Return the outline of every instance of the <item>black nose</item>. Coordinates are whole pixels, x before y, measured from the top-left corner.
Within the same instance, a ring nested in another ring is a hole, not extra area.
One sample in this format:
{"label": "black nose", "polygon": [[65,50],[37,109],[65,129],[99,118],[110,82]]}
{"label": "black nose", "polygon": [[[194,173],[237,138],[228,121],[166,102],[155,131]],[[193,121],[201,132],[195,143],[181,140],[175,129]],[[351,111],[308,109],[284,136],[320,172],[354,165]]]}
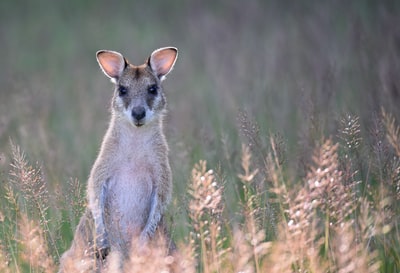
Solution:
{"label": "black nose", "polygon": [[146,113],[145,108],[141,106],[137,106],[132,109],[132,115],[135,120],[138,121],[142,120],[145,117]]}

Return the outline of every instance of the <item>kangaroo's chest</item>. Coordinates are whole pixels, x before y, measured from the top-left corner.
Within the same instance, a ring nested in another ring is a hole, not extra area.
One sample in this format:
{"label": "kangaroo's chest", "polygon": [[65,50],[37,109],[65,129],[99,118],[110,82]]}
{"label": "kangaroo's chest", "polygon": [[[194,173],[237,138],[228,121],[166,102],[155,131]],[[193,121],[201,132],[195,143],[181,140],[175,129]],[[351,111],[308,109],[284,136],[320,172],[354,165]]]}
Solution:
{"label": "kangaroo's chest", "polygon": [[113,173],[108,182],[105,199],[105,223],[108,228],[108,233],[115,233],[115,238],[120,236],[123,241],[130,239],[133,236],[138,235],[145,225],[147,220],[151,204],[151,198],[154,188],[155,164],[150,156],[142,153],[129,155],[119,160],[116,160]]}

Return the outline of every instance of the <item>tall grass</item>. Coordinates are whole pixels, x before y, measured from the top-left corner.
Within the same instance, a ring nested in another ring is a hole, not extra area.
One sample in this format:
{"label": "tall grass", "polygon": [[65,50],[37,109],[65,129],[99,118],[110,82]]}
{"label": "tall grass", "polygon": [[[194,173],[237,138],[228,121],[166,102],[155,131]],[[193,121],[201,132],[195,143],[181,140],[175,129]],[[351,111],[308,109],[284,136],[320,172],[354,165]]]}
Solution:
{"label": "tall grass", "polygon": [[[208,167],[206,161],[200,161],[194,165],[187,187],[187,223],[179,222],[173,225],[187,225],[188,232],[177,239],[177,251],[168,255],[167,247],[162,240],[139,252],[133,249],[127,265],[122,269],[118,267],[119,254],[110,254],[106,268],[107,272],[141,272],[146,268],[147,272],[349,272],[396,272],[400,270],[400,241],[399,226],[400,172],[398,152],[399,127],[392,116],[382,111],[381,119],[386,129],[382,145],[388,144],[386,152],[392,154],[385,164],[387,169],[370,168],[366,179],[357,175],[359,166],[375,164],[369,156],[357,156],[363,151],[372,156],[376,147],[365,149],[360,133],[362,129],[356,116],[346,115],[338,132],[342,141],[334,142],[332,138],[322,139],[316,143],[314,150],[308,161],[306,174],[297,176],[298,182],[289,181],[285,174],[289,159],[282,161],[283,154],[279,154],[276,139],[272,137],[263,162],[254,161],[250,147],[243,143],[241,151],[241,162],[236,171],[236,178],[228,178],[219,167],[212,169]],[[49,191],[40,166],[32,166],[20,148],[12,144],[12,161],[9,174],[3,177],[1,220],[2,224],[0,247],[1,272],[54,272],[61,252],[65,247],[59,240],[60,221],[71,221],[69,217],[62,219],[54,213],[79,216],[86,205],[80,201],[76,203],[51,202]],[[226,187],[233,187],[237,190],[234,199],[239,204],[234,218],[227,212]],[[81,185],[75,180],[71,180],[72,191],[80,198]],[[267,218],[274,215],[273,220]]]}

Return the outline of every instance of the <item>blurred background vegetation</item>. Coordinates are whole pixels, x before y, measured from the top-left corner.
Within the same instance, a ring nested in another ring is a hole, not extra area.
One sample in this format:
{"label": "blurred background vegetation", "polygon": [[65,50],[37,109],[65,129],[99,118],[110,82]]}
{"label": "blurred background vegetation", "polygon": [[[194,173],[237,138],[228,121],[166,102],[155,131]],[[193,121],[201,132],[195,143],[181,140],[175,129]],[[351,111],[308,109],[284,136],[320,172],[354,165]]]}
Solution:
{"label": "blurred background vegetation", "polygon": [[[0,46],[1,52],[0,81],[0,170],[6,178],[11,160],[10,140],[21,147],[32,161],[37,161],[41,165],[49,188],[57,194],[51,196],[54,207],[58,205],[68,187],[68,181],[75,178],[84,184],[96,156],[109,119],[109,102],[112,95],[112,85],[99,69],[94,53],[101,48],[122,52],[133,64],[141,64],[154,49],[165,46],[176,46],[179,50],[179,58],[174,70],[165,82],[169,110],[165,128],[171,151],[170,157],[174,175],[175,217],[180,218],[179,210],[185,210],[187,184],[193,164],[201,159],[222,170],[227,181],[235,179],[240,160],[241,142],[252,144],[246,133],[250,127],[259,138],[260,147],[266,147],[270,135],[281,136],[289,166],[288,176],[298,176],[305,172],[304,158],[308,159],[315,144],[326,135],[336,139],[341,118],[348,114],[359,116],[362,129],[361,133],[365,143],[373,143],[381,107],[400,121],[400,1],[394,1],[186,1],[96,1],[0,0]],[[176,225],[176,232],[184,234],[185,225],[182,218]],[[69,243],[73,229],[66,229],[64,249]],[[228,204],[236,201],[228,199],[234,188],[226,186]]]}

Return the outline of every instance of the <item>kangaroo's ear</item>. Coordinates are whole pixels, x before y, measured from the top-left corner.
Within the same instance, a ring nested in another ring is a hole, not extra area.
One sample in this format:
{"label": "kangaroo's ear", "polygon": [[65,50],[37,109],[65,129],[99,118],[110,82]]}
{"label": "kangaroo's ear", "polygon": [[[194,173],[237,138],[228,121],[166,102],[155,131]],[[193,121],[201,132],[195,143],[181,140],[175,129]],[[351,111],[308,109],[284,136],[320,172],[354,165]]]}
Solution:
{"label": "kangaroo's ear", "polygon": [[105,74],[106,75],[111,78],[112,81],[114,82],[121,76],[123,71],[127,65],[127,63],[123,56],[119,53],[114,51],[102,50],[96,53],[97,60],[101,68]]}
{"label": "kangaroo's ear", "polygon": [[166,48],[161,48],[154,51],[151,55],[148,60],[148,64],[151,68],[154,71],[161,81],[164,80],[166,75],[172,70],[175,63],[178,55],[178,51],[177,48],[173,47],[164,47]]}

